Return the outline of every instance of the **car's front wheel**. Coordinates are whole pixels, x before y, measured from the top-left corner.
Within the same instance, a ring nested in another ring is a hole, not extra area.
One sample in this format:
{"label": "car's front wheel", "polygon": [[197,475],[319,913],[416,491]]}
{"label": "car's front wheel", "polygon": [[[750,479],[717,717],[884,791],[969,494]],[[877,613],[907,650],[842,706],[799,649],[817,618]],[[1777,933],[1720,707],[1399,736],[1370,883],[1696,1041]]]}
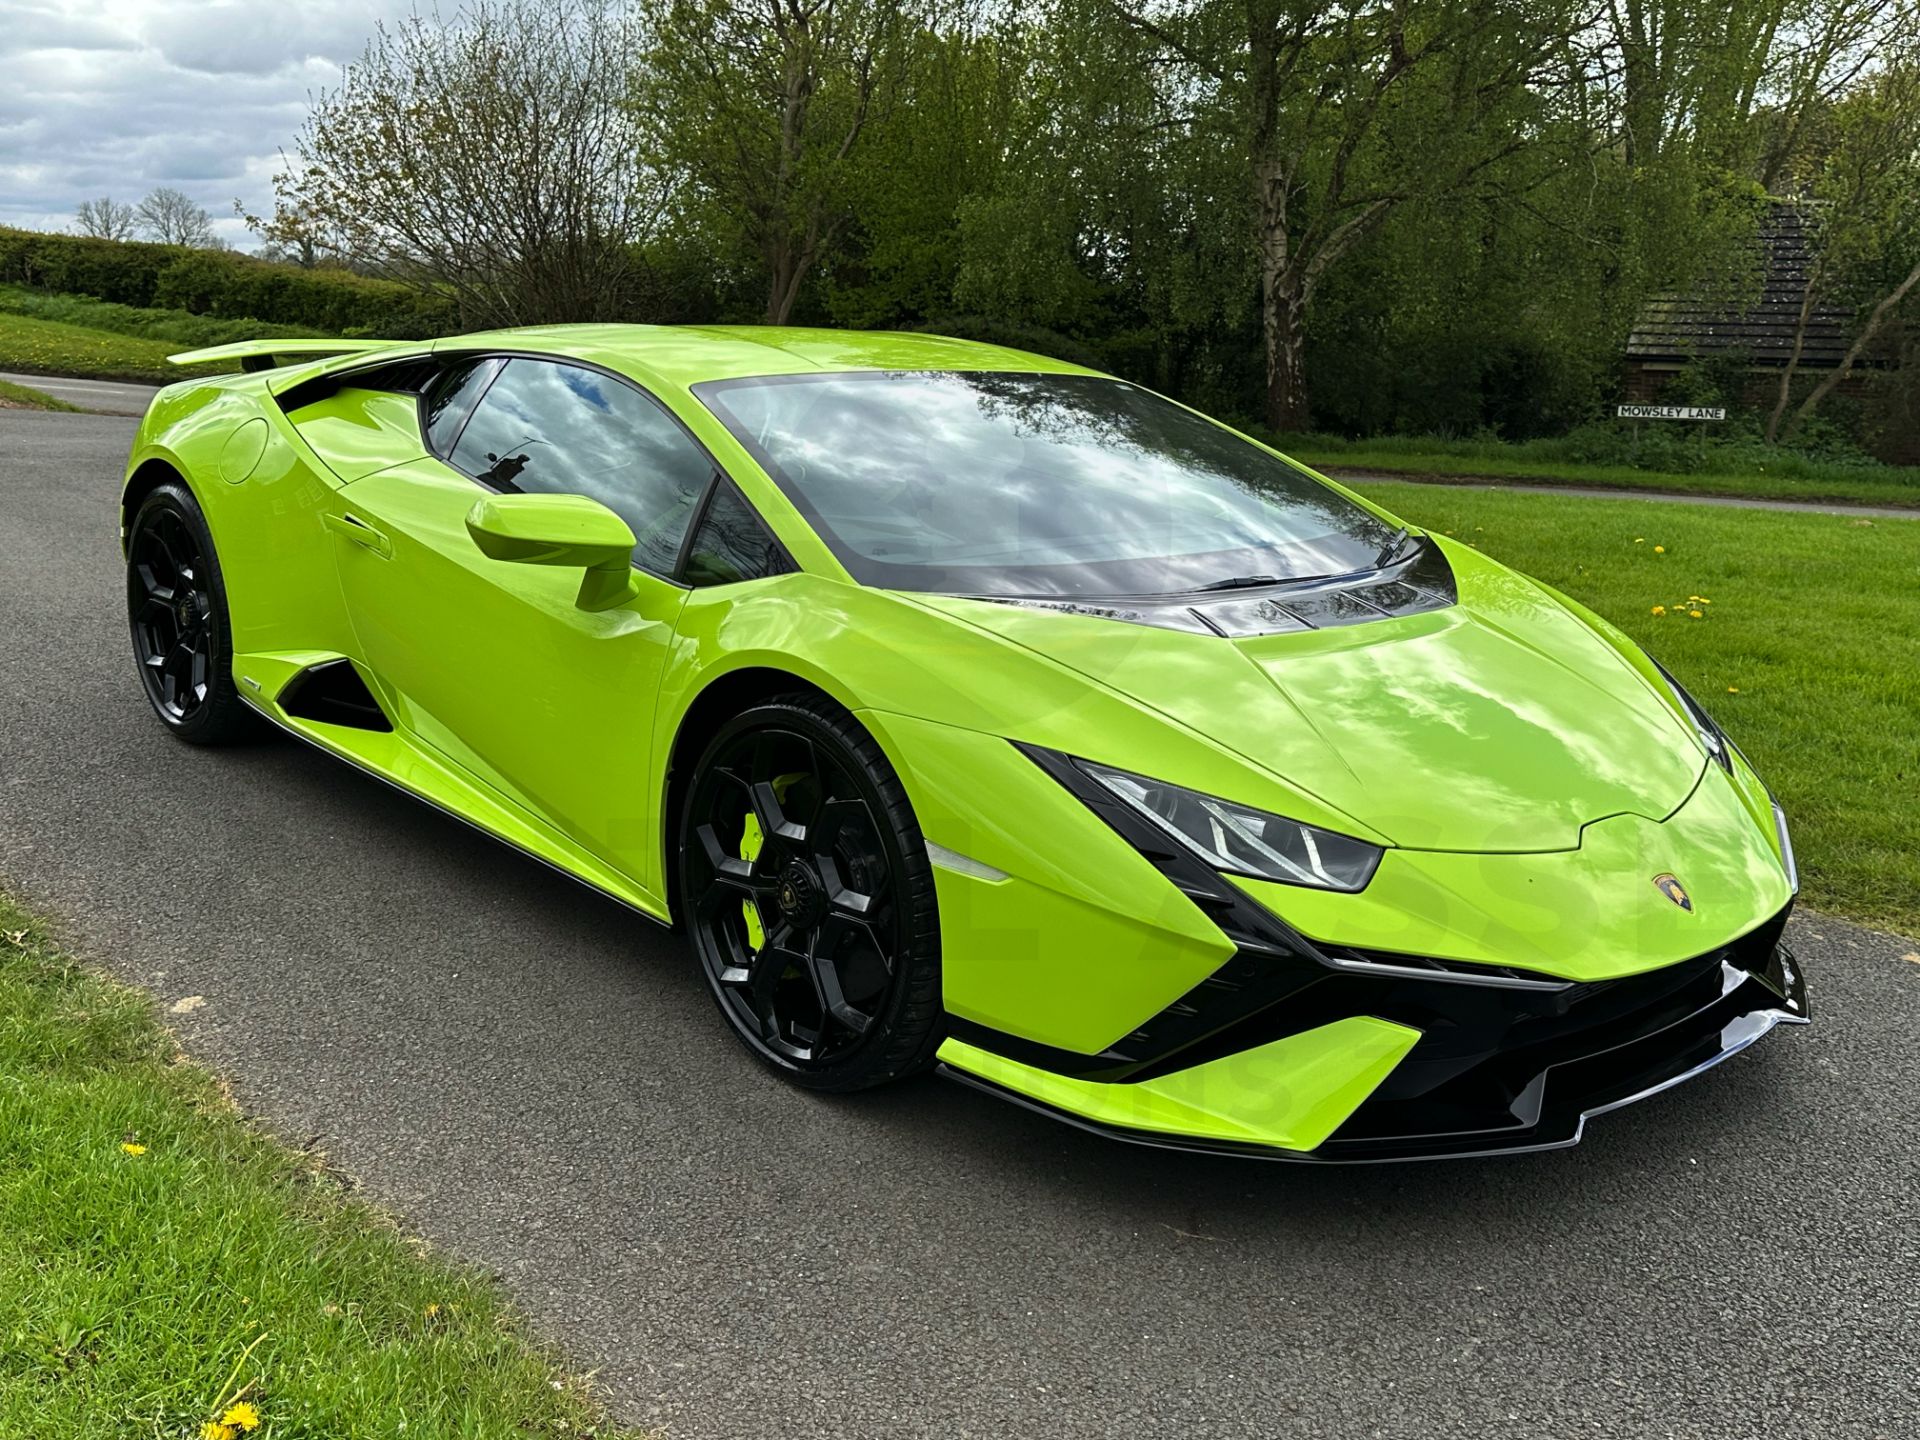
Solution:
{"label": "car's front wheel", "polygon": [[183,484],[170,482],[158,486],[141,502],[127,533],[127,586],[129,621],[135,657],[146,695],[159,718],[181,739],[196,744],[230,743],[257,733],[259,720],[240,698],[232,673],[232,637],[223,580],[209,530],[197,501]]}
{"label": "car's front wheel", "polygon": [[681,824],[680,893],[687,929],[722,1014],[749,1049],[785,1076],[810,1088],[847,1092],[918,1071],[930,1063],[942,1036],[939,939],[932,867],[905,792],[880,748],[848,712],[824,698],[796,695],[760,704],[726,722],[706,748],[686,789]]}

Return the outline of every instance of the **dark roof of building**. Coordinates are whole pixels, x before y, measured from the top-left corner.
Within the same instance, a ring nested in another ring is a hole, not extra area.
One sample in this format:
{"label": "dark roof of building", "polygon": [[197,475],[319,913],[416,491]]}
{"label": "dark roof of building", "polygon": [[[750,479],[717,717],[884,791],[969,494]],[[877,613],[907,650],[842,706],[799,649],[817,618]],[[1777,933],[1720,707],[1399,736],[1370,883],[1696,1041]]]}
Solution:
{"label": "dark roof of building", "polygon": [[[1752,365],[1784,369],[1791,356],[1811,258],[1806,214],[1796,204],[1775,201],[1763,214],[1757,234],[1757,253],[1762,267],[1759,297],[1748,307],[1730,308],[1707,293],[1657,295],[1644,306],[1626,345],[1627,357],[1645,362],[1682,362],[1699,357],[1741,351]],[[1808,323],[1798,363],[1806,369],[1838,368],[1849,345],[1853,314],[1848,308],[1816,304]]]}

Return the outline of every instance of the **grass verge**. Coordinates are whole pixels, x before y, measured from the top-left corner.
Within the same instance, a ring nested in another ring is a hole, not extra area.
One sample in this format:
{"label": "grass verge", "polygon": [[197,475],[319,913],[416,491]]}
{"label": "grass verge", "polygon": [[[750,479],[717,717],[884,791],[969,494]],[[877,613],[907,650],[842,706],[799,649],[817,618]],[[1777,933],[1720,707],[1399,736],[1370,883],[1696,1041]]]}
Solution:
{"label": "grass verge", "polygon": [[585,1396],[523,1332],[490,1281],[432,1255],[354,1199],[315,1157],[288,1149],[257,1132],[237,1112],[210,1073],[182,1059],[144,996],[85,971],[14,905],[0,898],[0,1435],[254,1440],[452,1437],[475,1440],[637,1435],[609,1427]]}
{"label": "grass verge", "polygon": [[0,408],[9,408],[64,412],[73,412],[81,408],[35,389],[0,380]]}
{"label": "grass verge", "polygon": [[1670,668],[1741,746],[1788,810],[1808,906],[1909,934],[1920,934],[1920,752],[1913,718],[1920,713],[1920,520],[1847,517],[1368,483],[1355,488],[1409,520],[1461,539],[1580,600],[1621,627]]}
{"label": "grass verge", "polygon": [[1820,461],[1787,452],[1755,454],[1757,447],[1731,446],[1702,450],[1698,468],[1685,470],[1583,461],[1565,456],[1567,442],[1554,440],[1513,443],[1493,441],[1391,438],[1349,441],[1320,435],[1276,437],[1276,447],[1306,463],[1342,478],[1373,471],[1434,480],[1488,478],[1530,483],[1773,499],[1920,507],[1920,469]]}
{"label": "grass verge", "polygon": [[219,365],[177,367],[166,364],[166,356],[186,348],[181,343],[117,333],[0,311],[0,370],[157,384],[165,384],[196,375],[220,373],[235,367]]}
{"label": "grass verge", "polygon": [[175,309],[134,307],[77,295],[48,292],[23,286],[0,284],[0,312],[169,343],[177,350],[225,344],[266,337],[311,336],[313,332],[293,327],[272,325],[249,319],[226,319]]}

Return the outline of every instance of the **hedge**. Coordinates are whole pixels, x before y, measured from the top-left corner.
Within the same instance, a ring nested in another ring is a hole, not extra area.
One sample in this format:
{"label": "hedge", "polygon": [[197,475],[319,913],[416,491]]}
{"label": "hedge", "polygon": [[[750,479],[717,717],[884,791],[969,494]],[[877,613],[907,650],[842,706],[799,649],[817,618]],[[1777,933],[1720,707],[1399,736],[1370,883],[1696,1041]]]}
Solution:
{"label": "hedge", "polygon": [[248,319],[325,334],[353,334],[408,339],[447,333],[457,327],[452,305],[396,284],[334,270],[310,270],[268,262],[234,252],[202,250],[144,242],[124,242],[0,227],[0,281],[56,292],[82,295],[130,306],[179,309],[223,319]]}

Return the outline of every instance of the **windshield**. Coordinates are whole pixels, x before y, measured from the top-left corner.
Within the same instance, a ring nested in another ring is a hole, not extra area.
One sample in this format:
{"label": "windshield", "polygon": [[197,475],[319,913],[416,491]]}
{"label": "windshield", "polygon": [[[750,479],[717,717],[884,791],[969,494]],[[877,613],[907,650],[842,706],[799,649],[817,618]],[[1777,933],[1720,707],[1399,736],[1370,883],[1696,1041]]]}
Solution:
{"label": "windshield", "polygon": [[1134,596],[1175,593],[1262,577],[1285,580],[1351,573],[1377,565],[1397,539],[1393,527],[1271,454],[1196,414],[1125,382],[1083,374],[854,372],[707,382],[695,391],[758,460],[859,582],[885,588],[995,596]]}

